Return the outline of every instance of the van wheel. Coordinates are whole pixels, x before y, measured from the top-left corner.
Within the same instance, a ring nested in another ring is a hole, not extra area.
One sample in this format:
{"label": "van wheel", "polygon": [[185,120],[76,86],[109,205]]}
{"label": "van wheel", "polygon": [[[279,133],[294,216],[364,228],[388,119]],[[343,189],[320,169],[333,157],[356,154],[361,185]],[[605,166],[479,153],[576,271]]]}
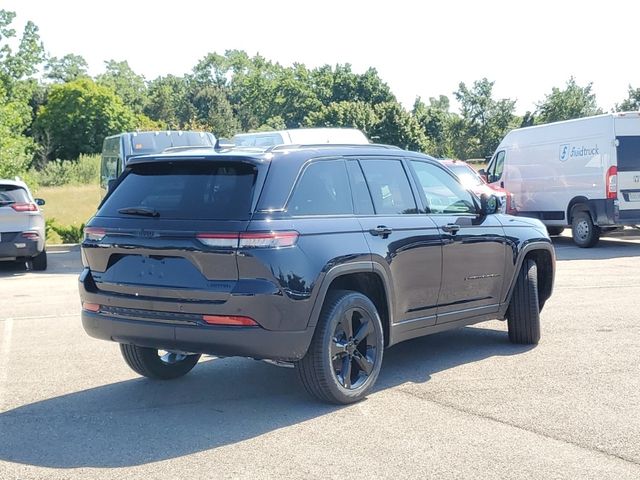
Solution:
{"label": "van wheel", "polygon": [[323,401],[336,404],[349,404],[363,399],[373,386],[379,375],[383,357],[384,339],[382,324],[376,308],[369,298],[358,292],[343,290],[330,291],[323,306],[322,312],[307,354],[296,365],[297,374],[305,388],[310,394]]}
{"label": "van wheel", "polygon": [[521,344],[538,344],[540,337],[540,311],[537,282],[537,265],[532,259],[525,259],[518,276],[506,315],[508,322],[508,331],[509,339],[512,343]]}
{"label": "van wheel", "polygon": [[120,344],[121,353],[125,361],[132,370],[141,375],[152,379],[167,380],[181,377],[188,373],[197,363],[201,355],[197,354],[192,355],[165,351],[133,345],[125,344]]}
{"label": "van wheel", "polygon": [[550,236],[556,236],[561,235],[564,230],[564,227],[554,226],[547,226],[547,231]]}
{"label": "van wheel", "polygon": [[596,245],[599,240],[601,231],[598,226],[594,225],[589,212],[585,211],[578,211],[573,215],[572,222],[572,236],[575,244],[582,248],[590,248]]}
{"label": "van wheel", "polygon": [[46,270],[47,266],[47,255],[46,250],[43,250],[43,251],[31,259],[32,265],[33,270],[38,271],[42,271]]}

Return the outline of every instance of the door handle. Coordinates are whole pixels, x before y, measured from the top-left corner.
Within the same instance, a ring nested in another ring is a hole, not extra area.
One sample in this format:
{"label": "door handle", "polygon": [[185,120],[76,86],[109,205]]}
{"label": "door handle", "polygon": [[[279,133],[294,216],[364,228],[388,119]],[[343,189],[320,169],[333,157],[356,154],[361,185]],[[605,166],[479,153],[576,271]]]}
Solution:
{"label": "door handle", "polygon": [[381,225],[371,229],[370,228],[369,233],[374,236],[381,236],[385,238],[391,234],[393,230],[391,228]]}
{"label": "door handle", "polygon": [[447,224],[441,227],[444,232],[450,233],[455,235],[460,229],[460,225],[454,224]]}
{"label": "door handle", "polygon": [[500,184],[500,188],[504,188],[504,181],[501,181]]}

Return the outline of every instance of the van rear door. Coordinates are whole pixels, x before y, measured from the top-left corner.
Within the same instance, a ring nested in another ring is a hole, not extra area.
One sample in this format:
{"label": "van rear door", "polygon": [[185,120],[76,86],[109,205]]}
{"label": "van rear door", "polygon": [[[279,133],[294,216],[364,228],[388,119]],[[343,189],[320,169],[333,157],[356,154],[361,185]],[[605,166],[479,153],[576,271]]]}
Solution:
{"label": "van rear door", "polygon": [[619,202],[620,216],[621,221],[634,217],[640,217],[640,114],[631,113],[624,117],[616,118],[615,127],[617,150],[617,197]]}

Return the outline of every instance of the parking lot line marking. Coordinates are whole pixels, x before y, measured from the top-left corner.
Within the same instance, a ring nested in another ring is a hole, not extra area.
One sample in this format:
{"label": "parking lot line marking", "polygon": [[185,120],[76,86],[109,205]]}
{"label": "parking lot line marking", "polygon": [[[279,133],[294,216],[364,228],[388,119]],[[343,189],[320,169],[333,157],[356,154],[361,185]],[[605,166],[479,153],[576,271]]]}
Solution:
{"label": "parking lot line marking", "polygon": [[56,318],[73,317],[80,316],[80,312],[76,313],[66,313],[58,314],[42,315],[15,317],[6,320],[20,320],[43,319]]}
{"label": "parking lot line marking", "polygon": [[2,340],[0,344],[0,407],[3,405],[4,401],[5,386],[8,378],[8,368],[9,356],[11,345],[13,326],[13,318],[9,318],[4,321]]}

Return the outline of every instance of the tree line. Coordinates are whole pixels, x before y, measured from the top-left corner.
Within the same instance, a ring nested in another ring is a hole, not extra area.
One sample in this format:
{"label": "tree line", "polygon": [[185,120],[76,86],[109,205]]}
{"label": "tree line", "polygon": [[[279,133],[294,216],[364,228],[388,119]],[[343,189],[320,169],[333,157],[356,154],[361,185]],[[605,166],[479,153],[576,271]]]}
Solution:
{"label": "tree line", "polygon": [[[104,71],[95,77],[88,76],[88,65],[83,57],[71,53],[61,57],[48,57],[35,23],[28,22],[20,36],[12,26],[16,13],[0,9],[0,177],[14,176],[32,168],[40,168],[53,159],[75,160],[80,155],[100,152],[104,136],[124,131],[171,129],[212,131],[217,137],[229,137],[237,132],[305,127],[353,127],[361,129],[372,140],[428,153],[437,157],[482,158],[492,153],[502,138],[510,129],[602,113],[590,84],[580,86],[572,76],[563,87],[553,88],[536,106],[536,110],[520,116],[515,113],[516,99],[495,98],[493,81],[483,78],[468,85],[461,81],[453,95],[459,106],[459,112],[452,111],[449,97],[443,94],[425,100],[418,97],[410,110],[404,108],[374,68],[357,74],[348,63],[310,68],[301,63],[284,66],[258,55],[252,56],[241,50],[228,50],[224,54],[210,53],[200,60],[190,72],[181,76],[167,75],[149,80],[132,70],[127,61],[106,60]],[[629,87],[628,98],[613,106],[613,111],[640,110],[640,88]]]}

